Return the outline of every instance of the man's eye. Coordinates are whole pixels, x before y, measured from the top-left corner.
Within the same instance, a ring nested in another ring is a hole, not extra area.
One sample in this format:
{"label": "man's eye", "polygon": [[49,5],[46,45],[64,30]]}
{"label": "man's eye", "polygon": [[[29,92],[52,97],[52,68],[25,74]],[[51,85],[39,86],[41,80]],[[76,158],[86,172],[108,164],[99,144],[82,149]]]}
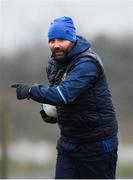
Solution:
{"label": "man's eye", "polygon": [[51,41],[48,43],[53,44],[56,42],[61,43],[65,41],[64,39],[54,39],[50,40]]}
{"label": "man's eye", "polygon": [[50,42],[51,44],[55,42],[55,40],[51,40]]}
{"label": "man's eye", "polygon": [[58,41],[63,42],[65,40],[63,39],[58,39]]}

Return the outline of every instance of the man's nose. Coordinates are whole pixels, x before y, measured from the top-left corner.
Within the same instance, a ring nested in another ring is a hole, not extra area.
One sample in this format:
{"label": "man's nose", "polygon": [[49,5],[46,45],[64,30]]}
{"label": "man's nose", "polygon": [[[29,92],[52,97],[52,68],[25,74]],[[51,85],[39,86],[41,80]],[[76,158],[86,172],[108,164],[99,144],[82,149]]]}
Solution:
{"label": "man's nose", "polygon": [[54,47],[55,49],[60,48],[60,44],[58,40],[55,40],[54,43]]}

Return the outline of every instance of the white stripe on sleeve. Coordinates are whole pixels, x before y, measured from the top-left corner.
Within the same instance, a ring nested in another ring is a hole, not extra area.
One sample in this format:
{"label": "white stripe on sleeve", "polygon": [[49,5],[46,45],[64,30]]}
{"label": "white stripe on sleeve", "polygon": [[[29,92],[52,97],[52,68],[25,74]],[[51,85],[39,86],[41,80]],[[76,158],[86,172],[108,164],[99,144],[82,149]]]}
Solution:
{"label": "white stripe on sleeve", "polygon": [[57,88],[57,89],[60,95],[65,103],[66,105],[67,103],[67,101],[60,89],[58,85]]}

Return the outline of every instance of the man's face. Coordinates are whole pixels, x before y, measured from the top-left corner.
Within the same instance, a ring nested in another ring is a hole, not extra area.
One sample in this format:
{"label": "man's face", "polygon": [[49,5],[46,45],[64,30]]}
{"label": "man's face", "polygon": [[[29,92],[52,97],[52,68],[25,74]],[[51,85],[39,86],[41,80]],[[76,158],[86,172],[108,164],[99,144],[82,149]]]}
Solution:
{"label": "man's face", "polygon": [[69,51],[70,51],[70,50],[73,46],[74,43],[71,42],[67,40],[61,39],[53,39],[49,42],[49,46],[52,53],[55,59],[60,60],[64,58],[65,57],[65,53]]}

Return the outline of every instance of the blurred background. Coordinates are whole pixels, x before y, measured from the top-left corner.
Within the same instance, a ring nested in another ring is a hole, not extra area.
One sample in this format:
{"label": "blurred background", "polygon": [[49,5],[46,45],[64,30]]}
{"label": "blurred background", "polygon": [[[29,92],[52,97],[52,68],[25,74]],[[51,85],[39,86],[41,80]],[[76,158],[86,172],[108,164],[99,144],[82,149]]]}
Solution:
{"label": "blurred background", "polygon": [[133,90],[133,0],[74,0],[20,0],[0,0],[0,178],[54,178],[56,155],[56,142],[59,136],[59,130],[57,125],[50,125],[43,122],[40,116],[39,112],[41,108],[40,104],[32,101],[17,101],[14,90],[9,87],[13,82],[36,83],[46,84],[47,80],[45,70],[50,54],[48,46],[47,33],[50,23],[56,18],[62,16],[69,16],[73,18],[77,30],[77,34],[84,36],[92,44],[92,48],[99,54],[103,61],[113,98],[114,104],[116,109],[119,128],[119,154],[117,170],[117,178],[133,178]]}

